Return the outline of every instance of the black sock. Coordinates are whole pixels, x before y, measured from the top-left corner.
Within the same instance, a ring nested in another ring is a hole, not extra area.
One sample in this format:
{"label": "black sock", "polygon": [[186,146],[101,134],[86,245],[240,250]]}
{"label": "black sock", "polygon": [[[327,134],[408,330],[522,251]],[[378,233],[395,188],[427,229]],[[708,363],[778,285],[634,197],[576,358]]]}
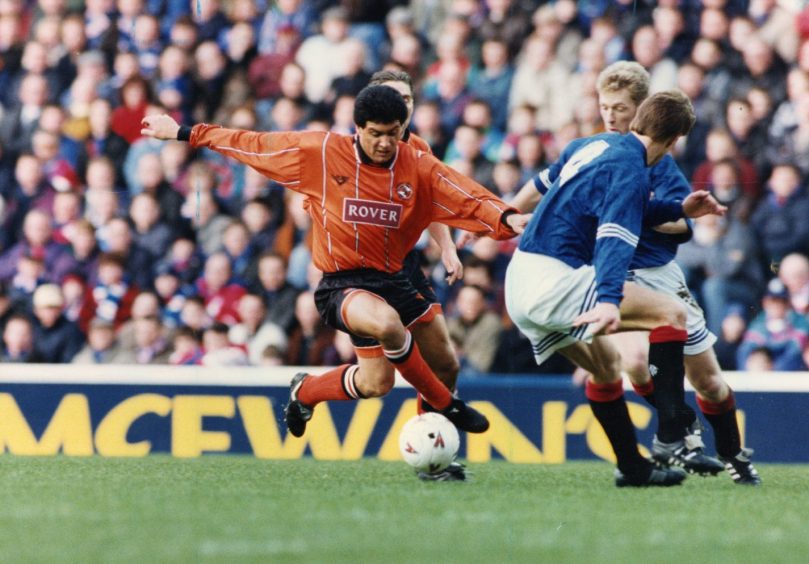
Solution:
{"label": "black sock", "polygon": [[637,446],[637,439],[634,426],[631,421],[623,395],[622,385],[620,381],[608,384],[596,384],[588,380],[586,384],[585,391],[594,415],[604,430],[611,444],[616,457],[619,470],[626,474],[634,474],[651,471],[651,465],[639,452]]}
{"label": "black sock", "polygon": [[637,394],[643,398],[647,403],[653,407],[657,408],[657,403],[654,392],[654,380],[650,380],[646,384],[638,385],[633,382],[632,384],[633,388]]}
{"label": "black sock", "polygon": [[680,440],[685,436],[685,430],[695,419],[695,412],[685,404],[684,393],[684,380],[683,349],[687,333],[683,330],[678,330],[671,327],[660,327],[653,330],[650,334],[649,358],[650,370],[654,383],[654,394],[658,412],[658,427],[657,438],[662,442],[668,443]]}
{"label": "black sock", "polygon": [[732,391],[724,401],[715,403],[697,397],[698,405],[713,429],[715,438],[717,454],[724,457],[734,457],[741,451],[741,439],[736,417],[735,398]]}

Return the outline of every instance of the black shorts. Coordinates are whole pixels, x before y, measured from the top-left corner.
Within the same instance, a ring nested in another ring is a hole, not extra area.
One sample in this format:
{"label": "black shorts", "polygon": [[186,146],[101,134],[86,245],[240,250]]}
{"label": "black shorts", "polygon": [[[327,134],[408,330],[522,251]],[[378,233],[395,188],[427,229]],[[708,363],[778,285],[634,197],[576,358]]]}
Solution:
{"label": "black shorts", "polygon": [[421,267],[421,253],[414,249],[407,254],[403,263],[403,267],[402,271],[408,277],[415,288],[426,300],[433,304],[438,304],[439,301],[430,282]]}
{"label": "black shorts", "polygon": [[361,269],[349,271],[325,274],[315,292],[315,300],[317,308],[324,322],[329,326],[349,334],[355,347],[366,348],[379,346],[379,342],[372,338],[355,335],[347,326],[342,317],[342,306],[345,299],[353,290],[364,290],[379,297],[396,310],[403,324],[408,326],[429,312],[432,304],[420,294],[403,271],[391,274],[369,269]]}

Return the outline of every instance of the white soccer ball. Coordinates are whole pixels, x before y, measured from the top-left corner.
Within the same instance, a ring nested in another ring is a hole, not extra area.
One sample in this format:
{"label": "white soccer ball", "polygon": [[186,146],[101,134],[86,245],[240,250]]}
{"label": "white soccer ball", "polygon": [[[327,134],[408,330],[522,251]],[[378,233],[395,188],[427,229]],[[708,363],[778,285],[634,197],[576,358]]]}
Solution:
{"label": "white soccer ball", "polygon": [[433,412],[429,412],[413,417],[405,424],[399,437],[400,452],[407,463],[418,471],[430,473],[440,472],[449,466],[456,458],[459,448],[459,435],[455,426],[445,416]]}

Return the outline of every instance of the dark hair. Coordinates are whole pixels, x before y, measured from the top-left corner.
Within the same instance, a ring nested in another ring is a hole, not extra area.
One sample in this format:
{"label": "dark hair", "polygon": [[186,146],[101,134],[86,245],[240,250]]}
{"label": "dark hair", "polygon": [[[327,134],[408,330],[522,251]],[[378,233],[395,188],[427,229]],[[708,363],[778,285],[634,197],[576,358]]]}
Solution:
{"label": "dark hair", "polygon": [[678,90],[670,90],[659,92],[646,99],[640,106],[635,117],[630,124],[630,130],[650,138],[655,142],[669,143],[678,137],[689,133],[696,120],[693,107],[687,96]]}
{"label": "dark hair", "polygon": [[206,332],[210,332],[223,335],[227,335],[229,330],[228,326],[224,323],[217,321],[215,321],[212,325],[205,330]]}
{"label": "dark hair", "polygon": [[381,70],[374,73],[369,81],[369,85],[382,85],[387,82],[402,82],[407,84],[412,92],[414,89],[411,76],[406,71],[388,70]]}
{"label": "dark hair", "polygon": [[394,89],[386,86],[372,85],[364,88],[356,97],[354,109],[354,121],[357,126],[364,128],[369,121],[382,124],[391,124],[397,121],[401,124],[406,123],[408,114],[407,107],[401,94]]}

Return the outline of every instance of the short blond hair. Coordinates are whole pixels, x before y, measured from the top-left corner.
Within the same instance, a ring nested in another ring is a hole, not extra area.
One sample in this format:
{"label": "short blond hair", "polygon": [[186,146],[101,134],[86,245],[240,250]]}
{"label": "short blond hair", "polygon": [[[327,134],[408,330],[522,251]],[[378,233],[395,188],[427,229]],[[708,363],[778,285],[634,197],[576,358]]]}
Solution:
{"label": "short blond hair", "polygon": [[618,61],[606,67],[597,77],[596,88],[599,93],[606,92],[628,91],[631,99],[636,105],[640,105],[649,95],[650,81],[650,75],[643,66],[636,62],[624,61]]}

